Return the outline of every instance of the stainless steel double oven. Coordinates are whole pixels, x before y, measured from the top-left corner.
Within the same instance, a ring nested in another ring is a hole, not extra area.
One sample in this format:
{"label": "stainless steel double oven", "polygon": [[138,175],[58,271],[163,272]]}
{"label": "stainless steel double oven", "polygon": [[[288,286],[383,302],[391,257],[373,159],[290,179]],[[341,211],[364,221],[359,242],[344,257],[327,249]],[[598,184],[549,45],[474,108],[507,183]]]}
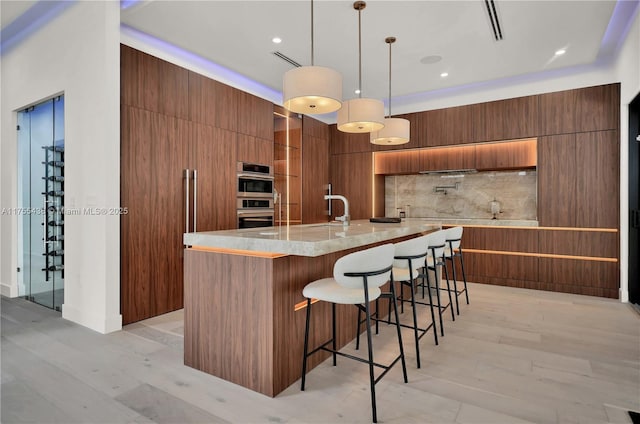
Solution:
{"label": "stainless steel double oven", "polygon": [[237,229],[247,228],[266,227],[273,226],[274,222],[274,177],[272,167],[265,165],[255,164],[243,162],[238,162],[237,167]]}

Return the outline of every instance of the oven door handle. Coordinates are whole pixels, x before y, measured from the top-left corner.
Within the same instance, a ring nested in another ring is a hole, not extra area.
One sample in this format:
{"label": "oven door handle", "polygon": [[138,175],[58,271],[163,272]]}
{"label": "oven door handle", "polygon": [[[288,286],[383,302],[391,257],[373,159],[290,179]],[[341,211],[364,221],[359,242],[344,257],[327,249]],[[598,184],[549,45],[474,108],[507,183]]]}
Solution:
{"label": "oven door handle", "polygon": [[271,209],[267,210],[263,210],[263,211],[258,210],[254,210],[246,211],[238,210],[237,213],[239,215],[253,215],[257,217],[262,217],[266,215],[274,216],[273,215],[274,211]]}
{"label": "oven door handle", "polygon": [[240,173],[236,175],[239,177],[237,178],[246,178],[262,180],[273,181],[274,179],[273,175],[261,174]]}

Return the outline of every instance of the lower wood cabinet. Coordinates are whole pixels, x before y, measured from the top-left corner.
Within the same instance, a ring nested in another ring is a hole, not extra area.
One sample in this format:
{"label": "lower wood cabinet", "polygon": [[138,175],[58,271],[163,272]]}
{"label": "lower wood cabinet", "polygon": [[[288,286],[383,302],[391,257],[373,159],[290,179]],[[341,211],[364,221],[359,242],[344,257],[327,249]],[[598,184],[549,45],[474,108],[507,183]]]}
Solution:
{"label": "lower wood cabinet", "polygon": [[[576,229],[534,228],[464,227],[462,243],[467,281],[481,283],[579,294],[613,298],[619,298],[619,274],[618,233],[615,229]],[[456,269],[458,282],[462,279],[459,264]]]}

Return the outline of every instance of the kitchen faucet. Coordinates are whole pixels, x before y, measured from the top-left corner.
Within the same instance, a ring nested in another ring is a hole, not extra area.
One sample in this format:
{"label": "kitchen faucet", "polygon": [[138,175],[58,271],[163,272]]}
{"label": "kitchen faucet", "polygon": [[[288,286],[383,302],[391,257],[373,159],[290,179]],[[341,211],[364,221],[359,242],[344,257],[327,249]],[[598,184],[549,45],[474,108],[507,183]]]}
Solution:
{"label": "kitchen faucet", "polygon": [[325,201],[326,200],[331,200],[336,199],[341,200],[344,204],[344,215],[336,217],[337,222],[338,221],[342,221],[344,226],[346,226],[350,225],[349,205],[348,201],[345,196],[339,195],[334,195],[330,194],[324,196]]}

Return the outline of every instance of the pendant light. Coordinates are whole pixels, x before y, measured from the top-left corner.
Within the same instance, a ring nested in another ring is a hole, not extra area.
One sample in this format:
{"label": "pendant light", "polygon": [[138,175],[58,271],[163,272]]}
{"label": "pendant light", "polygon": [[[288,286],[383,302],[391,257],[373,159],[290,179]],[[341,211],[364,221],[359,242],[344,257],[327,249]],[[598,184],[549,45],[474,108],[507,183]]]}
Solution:
{"label": "pendant light", "polygon": [[370,136],[370,141],[372,144],[385,145],[398,145],[408,143],[410,138],[410,123],[407,119],[397,118],[391,118],[391,48],[396,39],[395,37],[387,37],[385,41],[389,46],[389,98],[388,103],[389,113],[389,117],[384,120],[385,124],[384,128],[378,131],[372,132]]}
{"label": "pendant light", "polygon": [[366,133],[381,130],[384,126],[384,105],[382,101],[375,99],[362,98],[362,87],[361,20],[361,12],[366,6],[365,1],[356,1],[353,5],[354,9],[358,11],[359,51],[359,73],[358,98],[346,101],[342,104],[342,108],[338,111],[337,120],[337,128],[341,131],[351,133]]}
{"label": "pendant light", "polygon": [[286,72],[283,78],[283,104],[285,108],[292,112],[304,114],[324,114],[334,112],[341,108],[342,90],[342,77],[340,73],[330,68],[314,66],[314,29],[313,0],[311,0],[311,66],[304,66],[295,68]]}

